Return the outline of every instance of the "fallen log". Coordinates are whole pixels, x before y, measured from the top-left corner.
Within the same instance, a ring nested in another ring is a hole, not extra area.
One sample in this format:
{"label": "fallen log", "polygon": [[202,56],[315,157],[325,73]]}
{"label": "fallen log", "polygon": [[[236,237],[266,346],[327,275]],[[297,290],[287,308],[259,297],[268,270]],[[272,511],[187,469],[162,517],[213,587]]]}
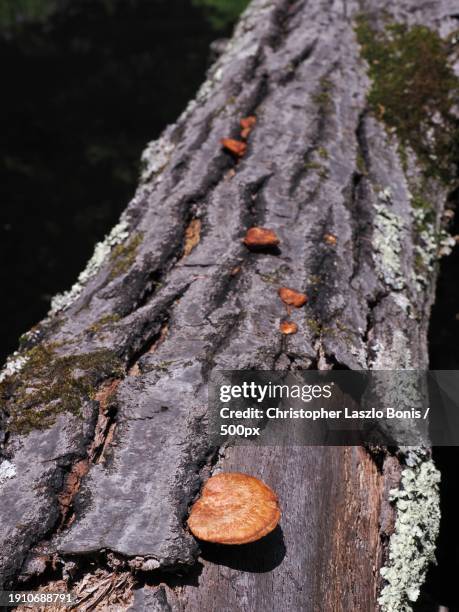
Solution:
{"label": "fallen log", "polygon": [[[429,313],[434,296],[438,257],[448,249],[448,237],[443,231],[443,213],[453,179],[452,161],[446,153],[454,124],[449,92],[455,81],[448,60],[456,10],[450,2],[424,3],[402,0],[388,4],[278,0],[253,0],[198,94],[178,120],[144,151],[142,176],[136,195],[70,291],[55,298],[49,316],[26,335],[2,373],[0,572],[2,588],[72,588],[82,597],[78,609],[182,610],[376,610],[410,610],[432,558],[438,523],[438,476],[427,449],[407,451],[353,447],[214,447],[206,438],[207,386],[211,372],[220,369],[367,369],[426,368]],[[221,469],[243,471],[261,478],[278,493],[283,510],[282,528],[244,552],[198,545],[185,526],[188,511],[208,475]],[[299,331],[287,336],[278,332],[285,310],[277,292],[281,286],[297,288],[310,296],[307,305],[293,315]],[[249,227],[270,227],[280,239],[278,252],[252,251],[242,241]],[[415,548],[396,538],[400,516],[420,534]],[[400,487],[406,502],[403,513],[389,492]],[[428,87],[421,78],[425,70],[436,75]]]}

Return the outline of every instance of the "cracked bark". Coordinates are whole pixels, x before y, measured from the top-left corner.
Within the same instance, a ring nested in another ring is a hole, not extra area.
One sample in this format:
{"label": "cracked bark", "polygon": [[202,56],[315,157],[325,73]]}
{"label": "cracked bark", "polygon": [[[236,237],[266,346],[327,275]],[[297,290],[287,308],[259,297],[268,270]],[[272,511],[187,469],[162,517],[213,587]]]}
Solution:
{"label": "cracked bark", "polygon": [[[71,305],[41,323],[22,343],[23,355],[39,346],[52,347],[53,360],[110,350],[122,364],[123,374],[94,366],[90,390],[82,389],[78,412],[59,412],[51,426],[24,433],[11,427],[20,381],[24,388],[37,388],[36,372],[27,368],[3,381],[3,456],[15,466],[16,476],[1,483],[0,582],[4,587],[30,583],[43,588],[58,576],[80,584],[99,575],[105,586],[110,572],[124,577],[117,583],[132,591],[130,610],[328,610],[375,609],[386,548],[394,519],[387,492],[399,483],[400,459],[386,452],[376,458],[362,448],[210,448],[203,432],[206,415],[206,385],[211,369],[426,367],[426,333],[436,277],[431,274],[420,291],[413,284],[414,249],[410,197],[395,139],[368,112],[366,101],[369,83],[354,32],[354,18],[359,11],[383,18],[378,2],[254,0],[225,53],[211,70],[206,84],[175,125],[168,127],[153,152],[164,161],[148,158],[145,177],[124,215],[135,249],[114,249]],[[242,470],[261,477],[279,493],[283,509],[282,531],[244,552],[206,547],[201,550],[184,527],[188,509],[206,477],[216,468]],[[392,286],[377,266],[379,255],[372,240],[379,191],[388,187],[393,195],[391,208],[402,220],[403,249],[399,255],[403,287]],[[383,6],[401,21],[443,28],[453,10],[446,3],[424,4],[403,0]],[[305,290],[312,296],[305,313],[295,313],[300,333],[287,339],[279,337],[278,322],[284,310],[275,293],[281,284]],[[273,228],[281,238],[280,254],[249,253],[240,242],[247,227],[257,224]],[[237,137],[240,117],[257,115],[245,157],[238,161],[221,149],[221,137]],[[446,194],[436,185],[436,212],[440,217]],[[92,608],[108,606],[108,585]],[[400,306],[400,295],[409,300],[416,319]],[[334,247],[323,240],[325,232],[338,236]]]}

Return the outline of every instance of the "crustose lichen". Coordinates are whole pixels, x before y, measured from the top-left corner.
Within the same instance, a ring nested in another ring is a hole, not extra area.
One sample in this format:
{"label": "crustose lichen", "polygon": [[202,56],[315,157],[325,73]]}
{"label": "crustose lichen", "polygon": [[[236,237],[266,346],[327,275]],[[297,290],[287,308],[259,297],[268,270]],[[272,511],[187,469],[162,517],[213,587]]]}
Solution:
{"label": "crustose lichen", "polygon": [[386,284],[396,290],[402,289],[405,285],[405,281],[400,262],[405,229],[404,220],[392,210],[392,196],[390,188],[386,188],[378,193],[378,201],[374,206],[376,214],[374,220],[374,225],[373,244],[375,264],[379,274]]}
{"label": "crustose lichen", "polygon": [[440,474],[431,460],[411,453],[413,459],[402,473],[400,489],[391,491],[390,496],[396,507],[396,521],[395,530],[390,540],[387,565],[380,570],[385,583],[378,600],[383,612],[411,612],[413,603],[418,599],[420,588],[424,581],[428,566],[435,558],[435,542],[438,535],[440,522],[439,491]]}
{"label": "crustose lichen", "polygon": [[49,314],[53,315],[69,306],[81,293],[85,285],[96,273],[100,268],[114,247],[124,242],[129,237],[128,224],[124,219],[113,228],[108,236],[101,242],[96,245],[94,252],[86,267],[80,274],[75,284],[65,293],[55,295],[51,302],[51,308]]}

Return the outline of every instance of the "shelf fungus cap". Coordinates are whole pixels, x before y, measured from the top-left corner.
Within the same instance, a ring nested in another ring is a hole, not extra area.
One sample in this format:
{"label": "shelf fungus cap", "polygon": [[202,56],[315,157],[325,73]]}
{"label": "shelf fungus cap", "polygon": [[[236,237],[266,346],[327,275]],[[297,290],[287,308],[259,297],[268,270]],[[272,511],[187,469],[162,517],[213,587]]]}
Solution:
{"label": "shelf fungus cap", "polygon": [[262,227],[253,227],[248,229],[242,242],[250,249],[256,249],[270,247],[276,247],[280,242],[278,237],[274,230]]}
{"label": "shelf fungus cap", "polygon": [[251,131],[255,125],[256,123],[256,117],[254,116],[247,116],[249,117],[245,117],[240,120],[241,132],[241,137],[245,139],[249,136]]}
{"label": "shelf fungus cap", "polygon": [[276,494],[265,484],[257,478],[243,473],[229,472],[215,475],[208,480],[202,490],[201,497],[193,504],[188,521],[188,526],[193,534],[198,538],[204,541],[222,544],[244,544],[256,541],[273,531],[279,522],[281,515]]}
{"label": "shelf fungus cap", "polygon": [[298,308],[302,307],[307,301],[308,297],[306,294],[298,292],[290,288],[282,287],[278,289],[278,294],[281,299],[286,305],[291,306]]}
{"label": "shelf fungus cap", "polygon": [[325,233],[323,238],[324,238],[325,243],[329,245],[334,246],[337,244],[337,237],[333,234],[329,233]]}
{"label": "shelf fungus cap", "polygon": [[235,139],[227,138],[221,139],[221,143],[222,147],[237,157],[241,157],[245,154],[247,147],[246,143],[239,141]]}
{"label": "shelf fungus cap", "polygon": [[295,322],[287,320],[283,320],[285,321],[281,321],[279,328],[281,333],[285,335],[289,335],[296,334],[298,331],[298,326]]}

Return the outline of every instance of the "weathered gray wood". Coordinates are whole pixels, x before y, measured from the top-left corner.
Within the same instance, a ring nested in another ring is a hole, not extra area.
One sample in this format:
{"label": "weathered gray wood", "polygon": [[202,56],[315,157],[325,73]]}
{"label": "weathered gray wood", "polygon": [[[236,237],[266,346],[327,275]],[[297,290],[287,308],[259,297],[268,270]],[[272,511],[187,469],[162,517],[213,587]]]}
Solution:
{"label": "weathered gray wood", "polygon": [[274,487],[282,500],[283,516],[280,533],[257,544],[249,545],[242,551],[237,547],[205,547],[202,556],[203,568],[198,587],[185,587],[179,598],[178,609],[189,610],[344,610],[374,610],[378,580],[376,569],[382,562],[384,536],[390,534],[392,513],[385,501],[389,488],[398,485],[398,463],[395,458],[385,464],[384,470],[381,474],[371,458],[362,448],[325,448],[297,447],[285,449],[239,447],[230,451],[222,462],[222,467],[239,471],[250,470]]}
{"label": "weathered gray wood", "polygon": [[[35,572],[37,555],[67,564],[76,580],[99,565],[130,571],[147,572],[147,587],[133,599],[133,609],[150,609],[152,596],[158,609],[211,610],[369,610],[375,608],[387,542],[395,517],[387,492],[399,482],[401,467],[397,458],[381,453],[379,468],[370,454],[360,448],[226,449],[223,456],[205,440],[206,386],[211,369],[352,368],[406,368],[427,366],[426,334],[435,281],[433,272],[419,285],[413,277],[415,250],[409,189],[394,139],[367,110],[369,82],[354,31],[354,18],[361,9],[377,18],[382,7],[403,21],[447,28],[452,3],[376,2],[254,0],[223,56],[212,69],[206,84],[176,124],[145,152],[144,178],[101,265],[61,308],[29,334],[20,350],[26,364],[2,382],[5,439],[2,452],[10,472],[1,480],[0,581],[6,587]],[[281,528],[262,550],[259,572],[251,559],[207,548],[198,566],[199,546],[183,526],[189,506],[210,470],[234,468],[261,476],[279,492],[284,511]],[[286,340],[279,336],[278,323],[284,312],[276,291],[281,284],[305,290],[313,297],[305,310],[295,314],[300,332]],[[263,224],[276,230],[282,242],[279,255],[249,253],[240,242],[246,227]],[[237,136],[239,118],[254,114],[258,118],[245,156],[238,162],[221,149],[220,138]],[[200,220],[200,241],[187,255],[187,228]],[[445,202],[445,189],[431,183],[438,220]],[[28,416],[47,405],[52,416],[47,428]],[[385,236],[384,210],[400,221],[392,236]],[[155,596],[149,589],[165,579],[170,585]],[[325,232],[338,236],[335,247],[323,241]],[[412,181],[420,180],[420,171],[413,162]],[[153,571],[179,573],[179,578],[167,578]],[[66,393],[53,394],[55,381]]]}

